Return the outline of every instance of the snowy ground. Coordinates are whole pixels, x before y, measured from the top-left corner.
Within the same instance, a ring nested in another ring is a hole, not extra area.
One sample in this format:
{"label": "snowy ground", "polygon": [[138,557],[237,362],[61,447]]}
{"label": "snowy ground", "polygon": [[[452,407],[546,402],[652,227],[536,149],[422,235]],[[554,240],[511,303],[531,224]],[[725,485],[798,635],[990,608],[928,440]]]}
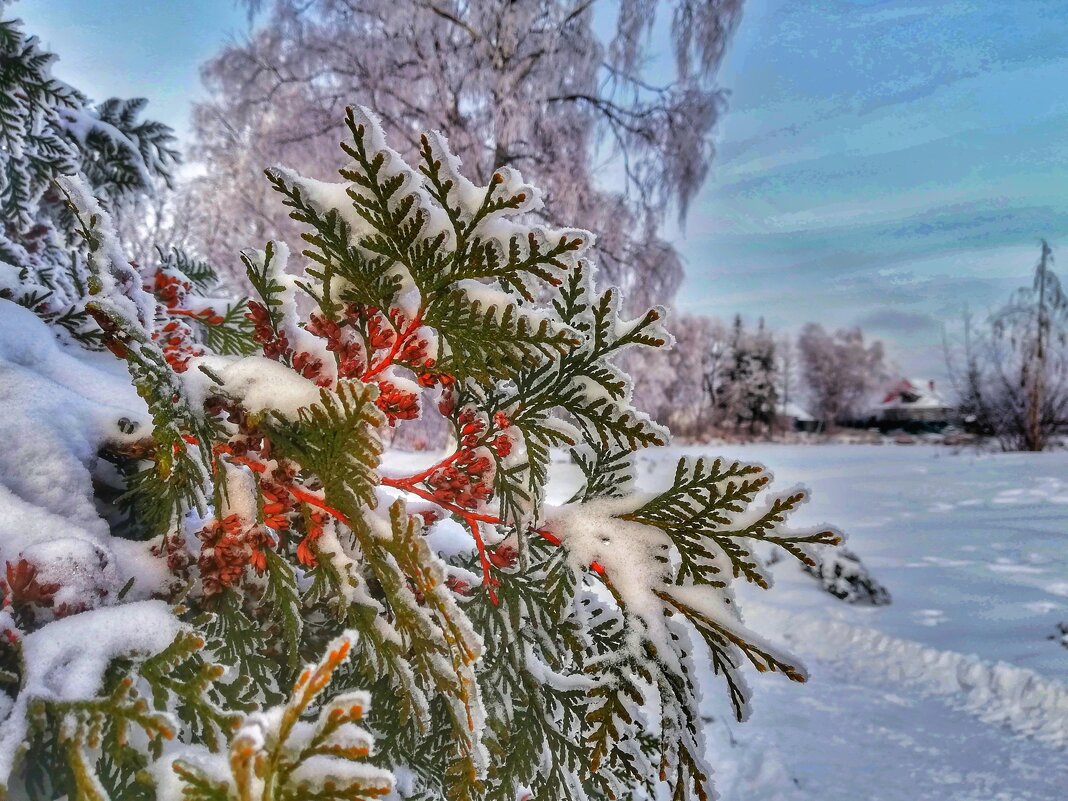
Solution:
{"label": "snowy ground", "polygon": [[[1068,453],[983,456],[924,446],[765,446],[685,448],[685,452],[763,461],[783,484],[805,483],[812,491],[812,501],[796,518],[801,523],[830,522],[848,532],[850,545],[894,596],[890,607],[852,607],[823,592],[791,562],[776,564],[776,585],[771,592],[745,591],[740,599],[748,624],[787,645],[806,660],[812,679],[802,686],[754,674],[755,712],[746,724],[725,723],[718,685],[710,689],[710,755],[723,799],[801,799],[882,801],[1068,799],[1068,651],[1048,639],[1058,621],[1068,619]],[[644,459],[642,481],[655,484],[674,464],[679,448]]]}

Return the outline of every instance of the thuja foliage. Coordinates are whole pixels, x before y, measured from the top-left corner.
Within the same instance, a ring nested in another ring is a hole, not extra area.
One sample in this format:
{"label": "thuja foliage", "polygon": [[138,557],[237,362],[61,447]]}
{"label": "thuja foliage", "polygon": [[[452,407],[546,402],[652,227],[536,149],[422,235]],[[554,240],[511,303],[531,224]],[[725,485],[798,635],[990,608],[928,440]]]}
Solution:
{"label": "thuja foliage", "polygon": [[[768,495],[769,475],[761,466],[723,460],[681,459],[670,485],[652,495],[634,489],[635,454],[667,442],[667,432],[630,404],[630,379],[613,365],[623,350],[666,346],[659,309],[623,320],[615,290],[594,290],[589,232],[528,224],[540,196],[514,170],[500,169],[484,187],[466,181],[441,136],[426,134],[415,166],[391,150],[369,111],[349,110],[341,182],[324,184],[277,168],[266,176],[305,231],[301,271],[280,242],[242,256],[256,296],[243,308],[257,352],[243,355],[236,313],[194,301],[202,267],[170,259],[159,270],[168,289],[150,292],[122,257],[105,213],[73,183],[67,184],[91,276],[87,310],[107,347],[124,361],[151,414],[151,428],[104,451],[126,480],[119,535],[146,538],[168,577],[152,593],[172,605],[166,643],[119,643],[88,698],[39,699],[19,645],[76,619],[47,608],[48,588],[8,591],[21,615],[3,654],[8,696],[25,714],[25,752],[13,778],[37,797],[232,799],[591,799],[712,796],[695,687],[704,670],[718,674],[740,720],[747,712],[746,664],[802,681],[802,668],[741,625],[730,586],[738,580],[769,586],[753,544],[767,543],[811,564],[810,546],[838,541],[831,531],[788,532],[782,525],[803,493]],[[452,435],[443,455],[393,458],[387,447],[395,430],[421,415],[441,415]],[[558,469],[578,478],[560,483],[564,504],[546,503],[547,485]],[[148,600],[88,612],[144,610]],[[174,322],[195,324],[171,341]]]}

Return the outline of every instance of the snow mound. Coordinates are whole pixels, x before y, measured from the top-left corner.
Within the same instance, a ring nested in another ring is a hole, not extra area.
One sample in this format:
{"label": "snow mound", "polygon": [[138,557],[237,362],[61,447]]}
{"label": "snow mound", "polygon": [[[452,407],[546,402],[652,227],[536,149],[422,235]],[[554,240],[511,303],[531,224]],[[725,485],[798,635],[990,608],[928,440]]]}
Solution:
{"label": "snow mound", "polygon": [[[144,402],[137,396],[123,364],[110,355],[61,346],[48,326],[30,311],[10,301],[0,300],[0,443],[0,568],[24,558],[35,566],[41,578],[60,583],[71,581],[78,597],[62,600],[107,604],[130,576],[143,577],[154,573],[145,545],[113,539],[94,502],[93,471],[101,445],[141,437],[152,426]],[[94,586],[83,586],[81,579],[93,575]]]}
{"label": "snow mound", "polygon": [[[130,577],[136,579],[134,593],[141,598],[158,584],[163,568],[149,550],[151,544],[115,539],[94,504],[94,471],[101,446],[143,436],[152,426],[144,403],[137,395],[123,364],[109,354],[64,347],[36,315],[15,303],[0,299],[0,494],[0,575],[34,582],[46,596],[39,629],[21,638],[25,677],[16,699],[0,693],[0,786],[6,782],[26,733],[26,709],[33,698],[68,700],[90,697],[97,691],[109,662],[117,656],[155,653],[170,645],[180,625],[163,601],[150,601],[112,606]],[[10,610],[0,613],[0,629],[8,636],[19,636]]]}
{"label": "snow mound", "polygon": [[784,611],[751,602],[747,607],[748,617],[777,628],[794,650],[809,658],[842,665],[856,673],[910,687],[926,695],[938,697],[951,706],[964,711],[989,724],[1004,725],[1016,733],[1068,751],[1068,686],[1027,669],[1000,662],[991,664],[974,656],[934,648],[884,634],[876,630]]}

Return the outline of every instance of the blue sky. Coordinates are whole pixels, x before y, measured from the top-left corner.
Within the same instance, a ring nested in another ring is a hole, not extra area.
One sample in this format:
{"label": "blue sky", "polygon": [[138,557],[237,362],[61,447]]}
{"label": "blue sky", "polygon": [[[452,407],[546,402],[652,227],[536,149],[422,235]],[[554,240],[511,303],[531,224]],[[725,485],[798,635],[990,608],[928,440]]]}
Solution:
{"label": "blue sky", "polygon": [[[765,317],[775,327],[796,328],[809,319],[833,326],[858,324],[886,342],[903,372],[942,374],[941,322],[956,320],[965,303],[981,313],[1027,279],[1043,235],[1057,247],[1068,242],[1068,39],[1068,3],[1056,0],[750,0],[719,79],[730,92],[729,107],[718,132],[719,152],[709,181],[693,206],[680,243],[689,273],[678,303],[688,311]],[[14,9],[62,57],[58,74],[97,97],[147,95],[153,114],[186,132],[190,100],[199,95],[198,64],[246,24],[242,10],[228,0],[109,2],[102,0],[23,0]]]}
{"label": "blue sky", "polygon": [[1068,3],[1016,0],[875,2],[860,0],[768,0],[750,3],[719,79],[731,90],[730,107],[719,130],[719,152],[708,183],[691,214],[682,245],[689,267],[682,303],[691,310],[725,314],[735,310],[764,315],[773,326],[795,326],[810,318],[833,326],[856,324],[886,340],[904,373],[942,373],[941,323],[958,319],[964,304],[981,313],[1028,279],[1042,235],[1055,246],[1068,243],[1068,45],[1063,34],[1068,22]]}
{"label": "blue sky", "polygon": [[127,97],[141,96],[149,98],[149,114],[171,125],[181,134],[188,132],[190,101],[201,96],[199,65],[232,36],[239,36],[247,28],[245,11],[233,0],[20,0],[4,10],[5,15],[16,15],[25,21],[27,31],[38,36],[60,59],[55,69],[57,75],[97,100],[112,96]]}

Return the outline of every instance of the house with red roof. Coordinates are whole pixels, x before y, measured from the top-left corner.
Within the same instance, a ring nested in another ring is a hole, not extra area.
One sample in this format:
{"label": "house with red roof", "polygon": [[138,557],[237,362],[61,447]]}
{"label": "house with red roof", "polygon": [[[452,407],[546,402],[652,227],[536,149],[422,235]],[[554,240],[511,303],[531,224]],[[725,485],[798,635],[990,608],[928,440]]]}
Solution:
{"label": "house with red roof", "polygon": [[876,407],[876,416],[880,424],[892,427],[897,425],[922,424],[948,424],[955,415],[955,408],[937,391],[934,380],[910,378],[901,378],[888,388],[881,403]]}

